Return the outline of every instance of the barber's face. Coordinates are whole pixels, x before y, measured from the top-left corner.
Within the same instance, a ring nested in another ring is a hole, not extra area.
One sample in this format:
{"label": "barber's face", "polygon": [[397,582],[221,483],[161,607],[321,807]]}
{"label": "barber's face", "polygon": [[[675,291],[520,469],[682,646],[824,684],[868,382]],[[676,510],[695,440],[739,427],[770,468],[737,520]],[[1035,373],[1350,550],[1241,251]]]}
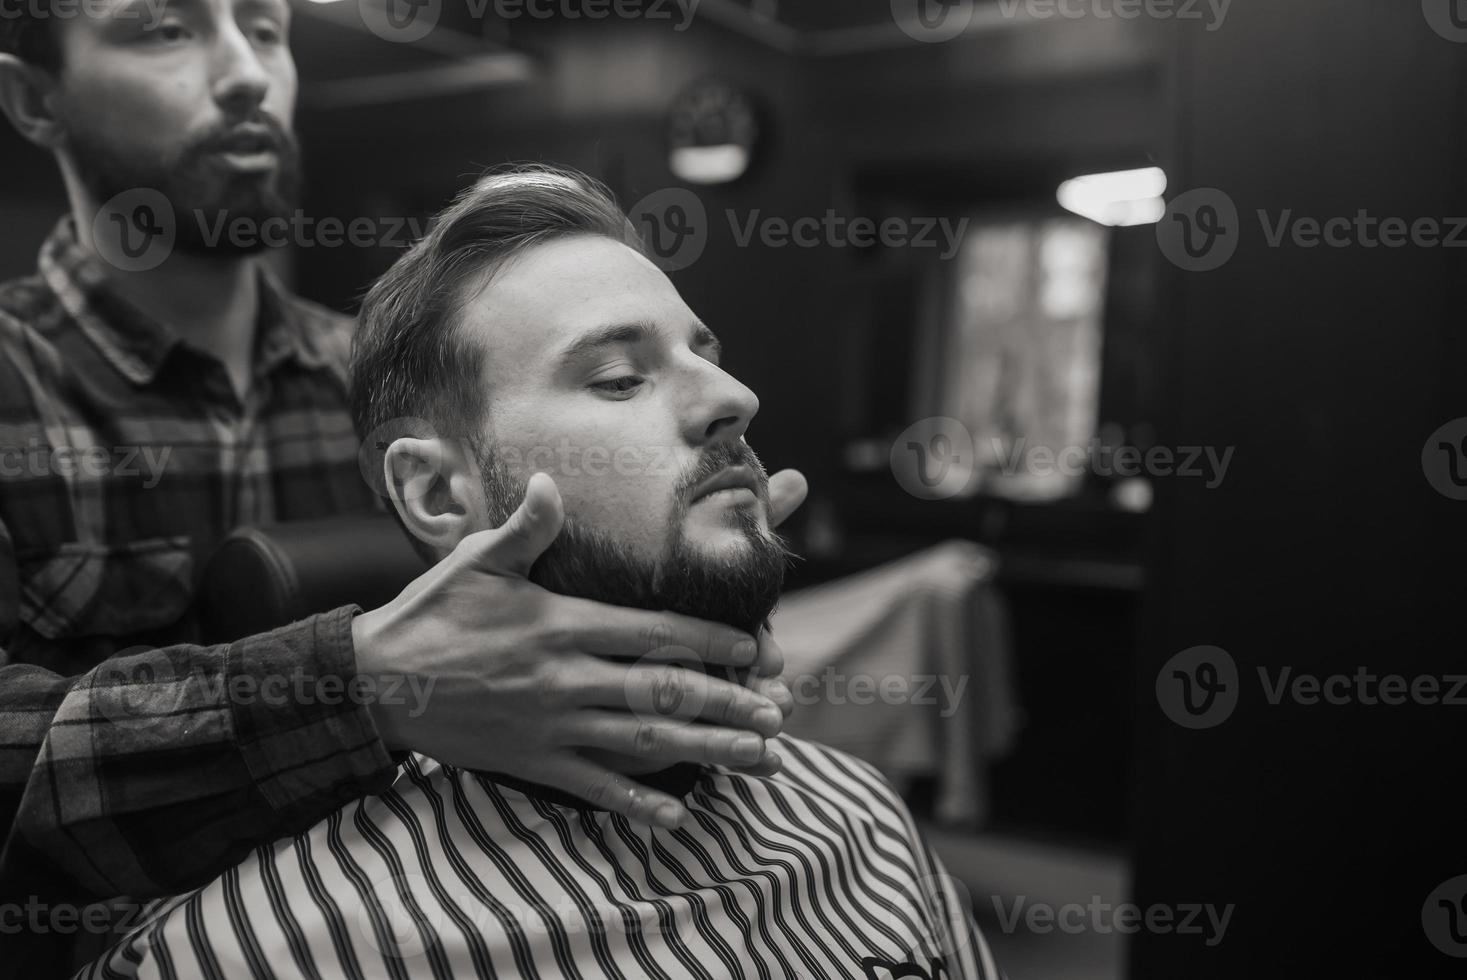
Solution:
{"label": "barber's face", "polygon": [[[767,478],[742,438],[759,405],[755,394],[719,367],[718,343],[682,300],[666,275],[634,250],[604,237],[580,236],[539,246],[504,268],[469,305],[462,324],[482,346],[487,414],[484,442],[518,484],[538,470],[551,474],[560,489],[568,517],[644,561],[655,562],[677,549],[736,564],[749,560],[758,543],[773,538],[768,525]],[[722,484],[723,492],[698,493]]]}
{"label": "barber's face", "polygon": [[124,0],[103,0],[106,16],[79,16],[59,20],[62,63],[59,107],[65,129],[63,149],[100,204],[126,190],[144,186],[164,192],[175,208],[181,248],[193,246],[199,211],[212,223],[221,211],[259,220],[292,207],[298,179],[296,146],[290,130],[297,91],[296,69],[287,45],[289,8],[283,0]]}

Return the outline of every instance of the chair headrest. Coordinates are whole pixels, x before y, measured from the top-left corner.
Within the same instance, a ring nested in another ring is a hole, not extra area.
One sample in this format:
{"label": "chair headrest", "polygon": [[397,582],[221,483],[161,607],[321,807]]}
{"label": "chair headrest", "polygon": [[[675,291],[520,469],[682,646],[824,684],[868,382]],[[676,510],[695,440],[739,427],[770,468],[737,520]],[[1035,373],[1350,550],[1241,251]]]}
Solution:
{"label": "chair headrest", "polygon": [[207,643],[228,642],[283,626],[308,616],[353,603],[367,610],[385,604],[429,567],[410,544],[401,528],[389,515],[375,514],[238,529],[227,536],[204,566],[198,594],[198,613]]}

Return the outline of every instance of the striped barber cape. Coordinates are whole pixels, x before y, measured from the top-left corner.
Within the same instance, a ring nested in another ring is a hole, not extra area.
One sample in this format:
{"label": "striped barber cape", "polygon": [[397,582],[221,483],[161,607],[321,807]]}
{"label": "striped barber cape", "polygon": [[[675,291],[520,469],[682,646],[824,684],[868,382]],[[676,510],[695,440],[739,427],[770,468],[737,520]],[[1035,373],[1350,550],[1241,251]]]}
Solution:
{"label": "striped barber cape", "polygon": [[589,806],[567,805],[422,756],[409,758],[386,793],[349,804],[303,834],[258,849],[237,867],[198,890],[157,903],[99,960],[76,976],[90,978],[412,978],[491,977],[698,980],[812,978],[990,980],[1001,976],[970,916],[967,895],[923,842],[904,804],[874,768],[821,745],[781,736],[774,746],[785,761],[781,773],[763,779],[720,767],[702,768],[685,799],[692,816],[679,831],[642,826]]}

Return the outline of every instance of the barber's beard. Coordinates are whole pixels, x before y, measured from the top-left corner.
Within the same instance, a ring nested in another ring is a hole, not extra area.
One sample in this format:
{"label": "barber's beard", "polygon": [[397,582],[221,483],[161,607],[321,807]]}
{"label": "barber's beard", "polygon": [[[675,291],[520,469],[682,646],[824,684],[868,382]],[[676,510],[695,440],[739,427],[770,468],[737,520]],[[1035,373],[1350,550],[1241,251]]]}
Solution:
{"label": "barber's beard", "polygon": [[[72,132],[70,145],[80,180],[100,205],[124,192],[141,188],[156,190],[170,202],[176,228],[175,249],[188,254],[229,256],[258,253],[268,246],[260,229],[268,218],[290,218],[297,205],[302,178],[299,148],[294,135],[269,113],[260,111],[200,136],[170,161],[142,160],[84,132]],[[269,140],[278,162],[274,170],[264,173],[239,173],[231,171],[215,156],[229,130],[246,122],[268,128]],[[229,228],[236,221],[250,233],[231,236]]]}
{"label": "barber's beard", "polygon": [[[666,533],[666,545],[659,559],[649,560],[601,530],[585,526],[568,515],[560,535],[534,565],[528,578],[550,591],[612,604],[652,610],[666,610],[731,626],[751,634],[758,633],[777,604],[790,551],[781,537],[762,527],[755,513],[740,507],[732,512],[747,546],[718,555],[709,554],[688,540],[684,528],[692,492],[705,479],[733,465],[747,465],[760,479],[758,494],[768,510],[767,476],[755,453],[744,443],[720,446],[705,453],[698,466],[678,483]],[[490,517],[496,527],[502,525],[523,499],[526,483],[512,477],[502,464],[480,451],[479,460]]]}

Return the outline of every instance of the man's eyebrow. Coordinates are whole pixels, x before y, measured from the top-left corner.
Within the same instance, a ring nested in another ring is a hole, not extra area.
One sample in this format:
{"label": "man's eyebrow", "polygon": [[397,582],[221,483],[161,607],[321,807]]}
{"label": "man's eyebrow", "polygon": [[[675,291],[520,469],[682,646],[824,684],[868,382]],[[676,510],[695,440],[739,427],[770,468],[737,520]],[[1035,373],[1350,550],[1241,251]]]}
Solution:
{"label": "man's eyebrow", "polygon": [[[651,324],[643,322],[631,322],[600,327],[583,335],[565,347],[560,356],[561,363],[568,363],[589,355],[607,347],[645,342],[655,337],[658,331]],[[704,323],[696,322],[692,342],[693,346],[711,346],[716,356],[722,353],[722,345],[714,333]]]}
{"label": "man's eyebrow", "polygon": [[693,342],[693,346],[708,346],[712,348],[715,358],[721,357],[723,346],[721,342],[709,327],[700,321],[695,323]]}
{"label": "man's eyebrow", "polygon": [[607,325],[593,330],[576,339],[563,350],[559,358],[562,363],[570,362],[596,352],[605,347],[643,342],[654,336],[657,331],[649,324],[640,322]]}

